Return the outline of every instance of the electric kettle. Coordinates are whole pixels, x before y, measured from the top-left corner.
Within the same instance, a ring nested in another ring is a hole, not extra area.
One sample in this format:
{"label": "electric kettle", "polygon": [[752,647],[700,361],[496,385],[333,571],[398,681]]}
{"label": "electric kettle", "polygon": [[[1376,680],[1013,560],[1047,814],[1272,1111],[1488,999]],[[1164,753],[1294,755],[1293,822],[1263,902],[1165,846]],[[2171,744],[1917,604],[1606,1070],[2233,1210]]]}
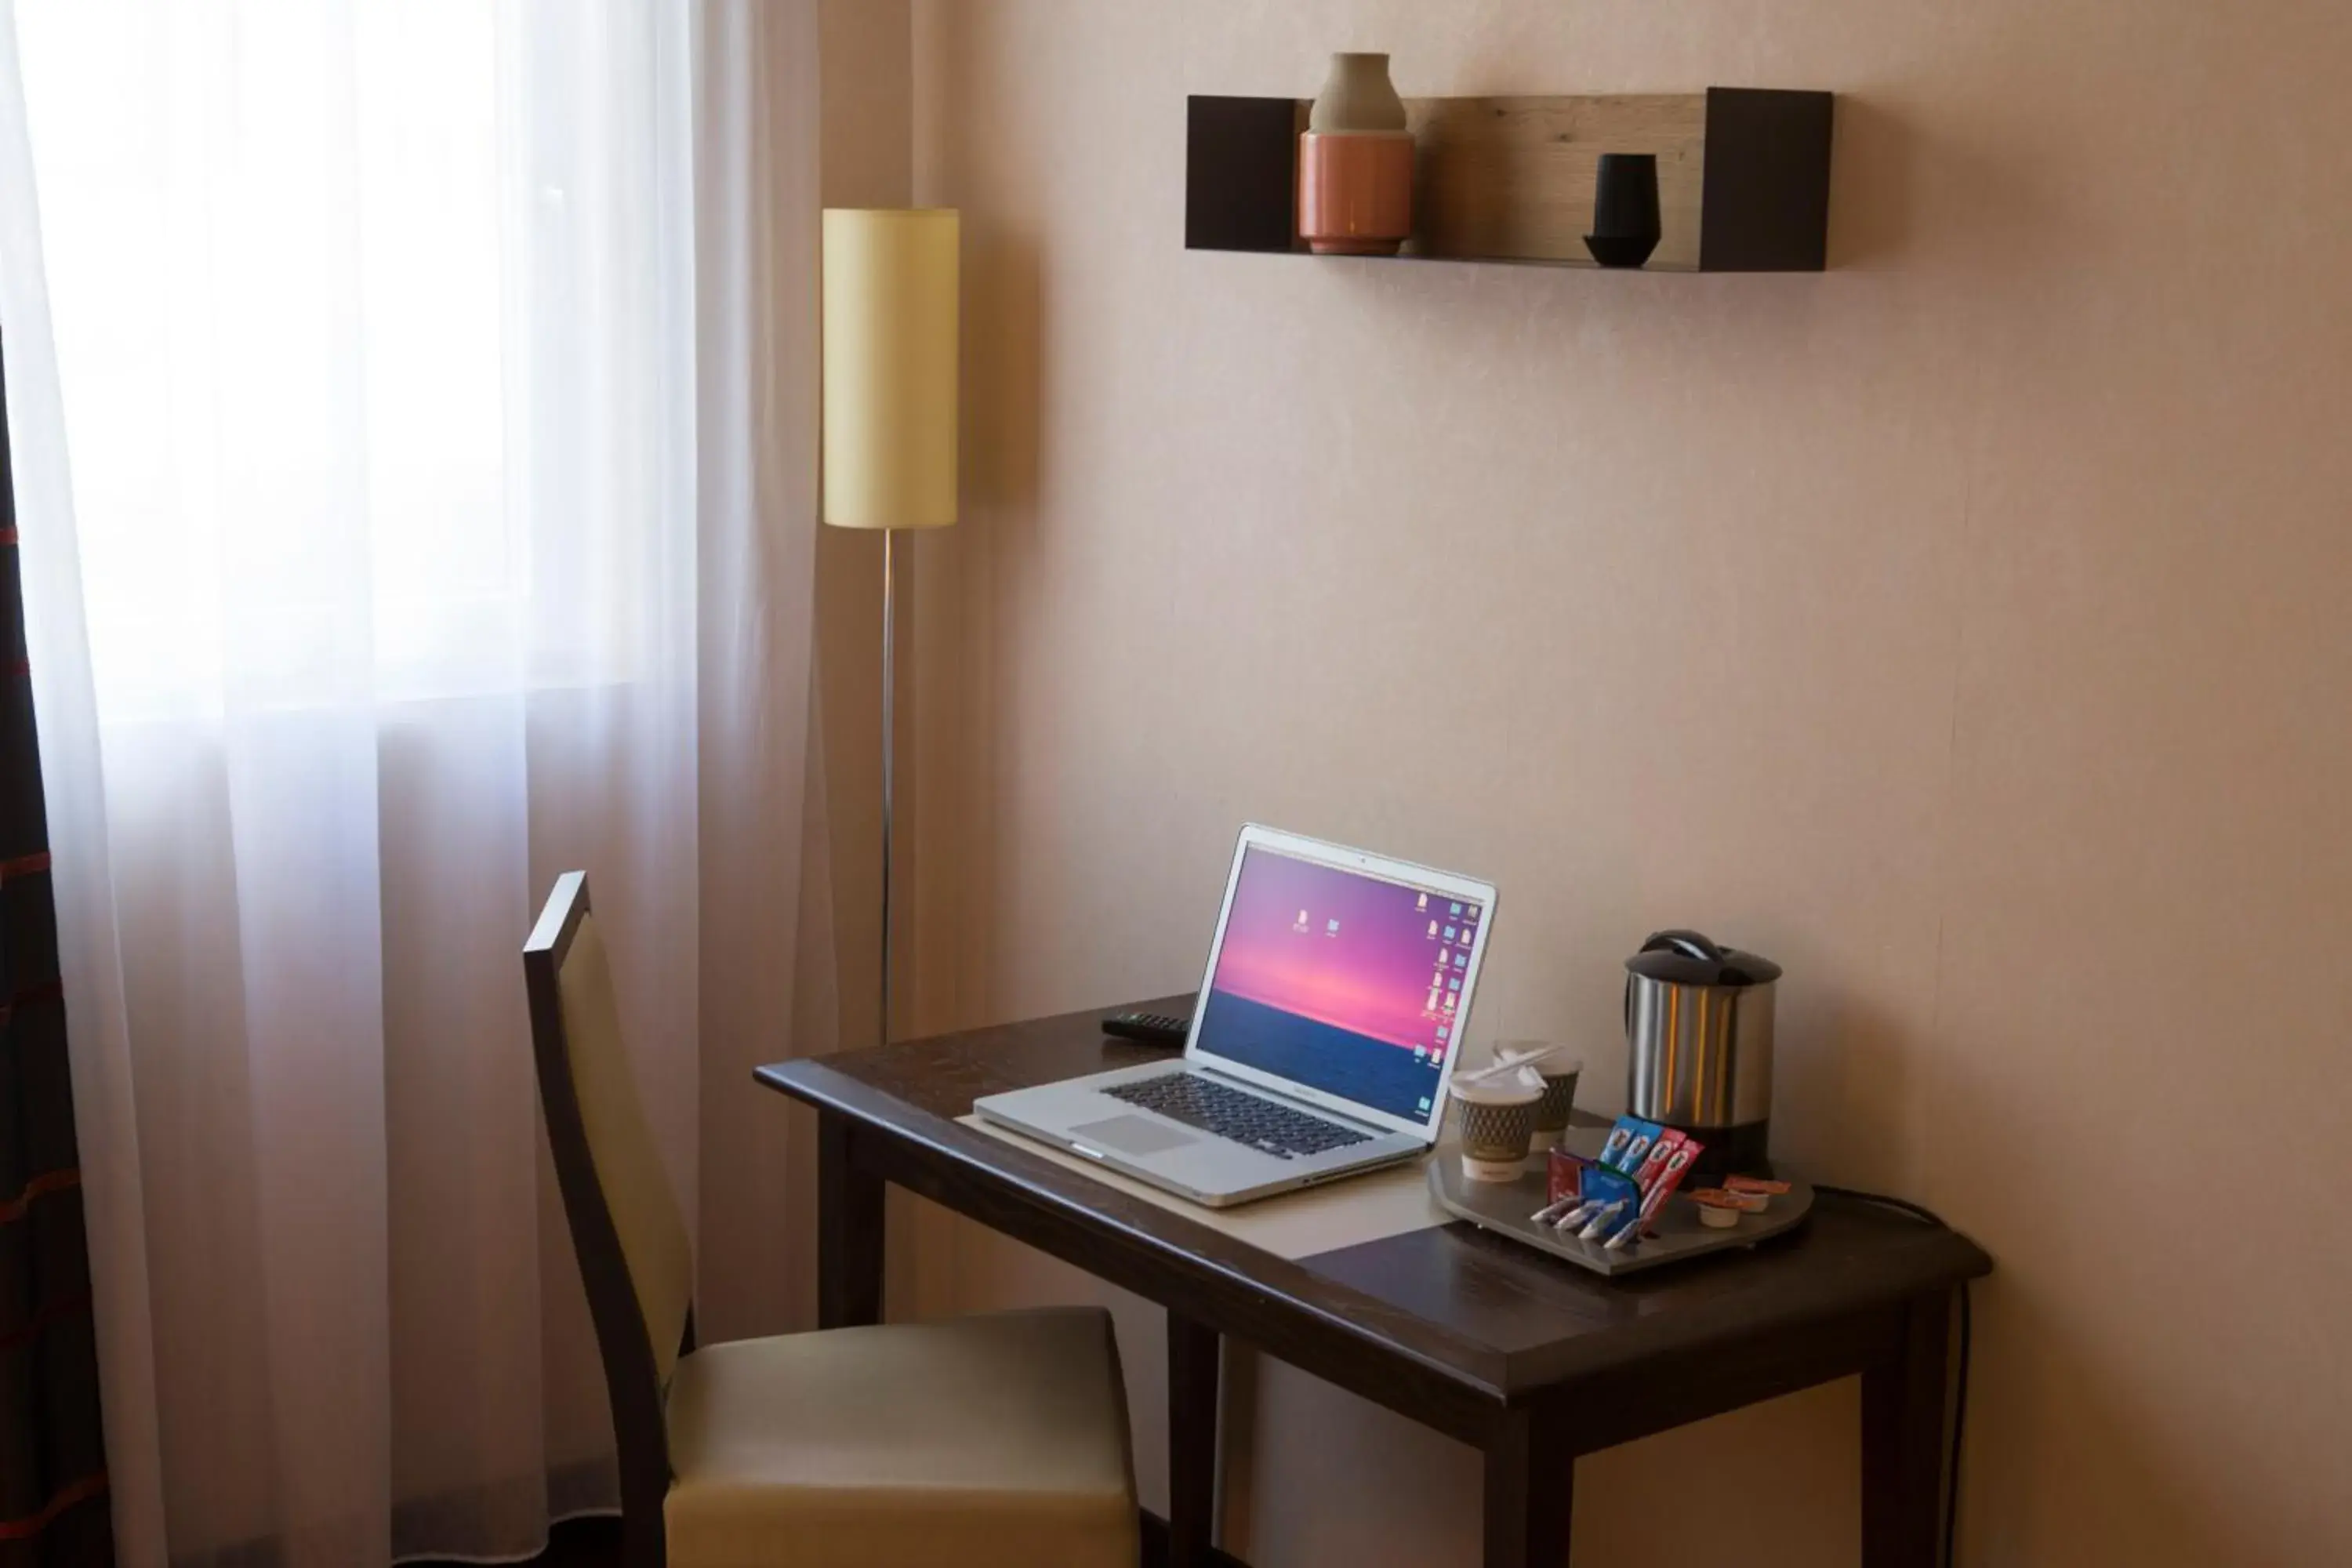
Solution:
{"label": "electric kettle", "polygon": [[1728,1173],[1766,1171],[1772,1072],[1774,995],[1780,967],[1758,955],[1721,946],[1696,931],[1670,930],[1653,933],[1627,963],[1624,1016],[1629,1047],[1627,1105],[1631,1114],[1688,1133],[1705,1146],[1690,1180],[1697,1183]]}

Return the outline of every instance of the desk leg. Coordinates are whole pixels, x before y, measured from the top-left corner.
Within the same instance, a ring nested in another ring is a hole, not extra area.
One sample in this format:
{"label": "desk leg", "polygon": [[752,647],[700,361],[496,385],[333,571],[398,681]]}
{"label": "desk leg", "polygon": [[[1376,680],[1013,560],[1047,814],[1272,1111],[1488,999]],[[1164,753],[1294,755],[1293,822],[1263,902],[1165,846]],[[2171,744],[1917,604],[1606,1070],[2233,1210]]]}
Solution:
{"label": "desk leg", "polygon": [[866,1325],[879,1321],[882,1308],[885,1214],[883,1181],[855,1169],[851,1150],[852,1124],[839,1116],[820,1112],[818,1120],[818,1314],[820,1329]]}
{"label": "desk leg", "polygon": [[1863,1373],[1863,1558],[1865,1568],[1935,1568],[1938,1551],[1947,1404],[1947,1363],[1951,1301],[1948,1291],[1916,1298],[1905,1308],[1900,1351],[1896,1359]]}
{"label": "desk leg", "polygon": [[1215,1531],[1221,1337],[1216,1331],[1171,1310],[1167,1313],[1170,1501],[1170,1568],[1207,1568]]}
{"label": "desk leg", "polygon": [[1484,1451],[1484,1568],[1567,1568],[1573,1496],[1573,1457],[1559,1415],[1545,1406],[1511,1410],[1500,1419]]}

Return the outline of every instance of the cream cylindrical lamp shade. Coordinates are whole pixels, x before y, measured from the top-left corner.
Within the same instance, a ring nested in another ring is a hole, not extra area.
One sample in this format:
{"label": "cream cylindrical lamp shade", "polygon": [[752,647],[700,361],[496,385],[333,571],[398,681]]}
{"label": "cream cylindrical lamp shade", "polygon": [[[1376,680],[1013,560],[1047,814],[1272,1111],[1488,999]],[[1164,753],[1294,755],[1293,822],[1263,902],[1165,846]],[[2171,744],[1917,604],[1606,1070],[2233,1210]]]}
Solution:
{"label": "cream cylindrical lamp shade", "polygon": [[823,516],[829,525],[871,529],[934,528],[957,521],[960,213],[953,209],[827,209],[823,212]]}

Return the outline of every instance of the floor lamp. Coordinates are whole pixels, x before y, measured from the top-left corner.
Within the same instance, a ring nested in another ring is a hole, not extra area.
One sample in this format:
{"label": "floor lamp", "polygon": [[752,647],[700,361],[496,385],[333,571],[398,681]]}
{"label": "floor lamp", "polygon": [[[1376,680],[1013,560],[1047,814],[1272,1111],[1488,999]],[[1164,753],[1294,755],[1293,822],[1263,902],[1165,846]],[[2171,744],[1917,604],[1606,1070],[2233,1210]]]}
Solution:
{"label": "floor lamp", "polygon": [[895,673],[895,535],[898,530],[950,526],[958,518],[958,354],[960,216],[954,209],[825,209],[822,215],[823,517],[829,526],[882,531],[881,826],[879,1039],[889,1039]]}

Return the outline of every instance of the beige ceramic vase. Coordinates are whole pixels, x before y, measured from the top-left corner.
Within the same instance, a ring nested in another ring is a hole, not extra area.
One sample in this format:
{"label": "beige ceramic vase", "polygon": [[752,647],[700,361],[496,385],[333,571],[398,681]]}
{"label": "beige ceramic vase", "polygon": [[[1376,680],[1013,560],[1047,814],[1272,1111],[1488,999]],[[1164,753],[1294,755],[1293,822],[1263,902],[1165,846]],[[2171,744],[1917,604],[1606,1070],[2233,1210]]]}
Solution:
{"label": "beige ceramic vase", "polygon": [[1333,55],[1330,72],[1309,113],[1308,129],[1300,138],[1297,191],[1297,230],[1314,252],[1328,254],[1393,255],[1410,233],[1413,146],[1403,105],[1390,80],[1385,53],[1341,53]]}

